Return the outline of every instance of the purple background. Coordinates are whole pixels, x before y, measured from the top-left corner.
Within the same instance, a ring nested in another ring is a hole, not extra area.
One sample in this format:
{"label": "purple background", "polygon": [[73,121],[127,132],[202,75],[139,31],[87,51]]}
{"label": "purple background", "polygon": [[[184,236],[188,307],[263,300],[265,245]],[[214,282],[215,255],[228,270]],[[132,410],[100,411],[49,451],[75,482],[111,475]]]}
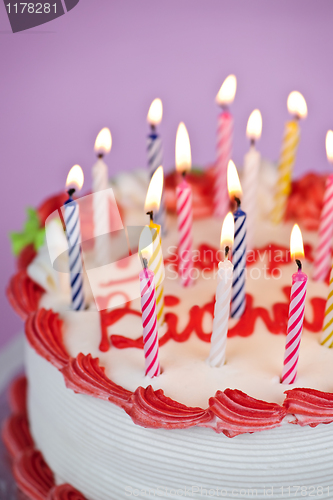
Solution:
{"label": "purple background", "polygon": [[192,145],[193,163],[202,165],[214,160],[217,107],[214,102],[215,96],[225,77],[234,72],[238,79],[238,90],[232,109],[235,119],[234,159],[239,165],[248,147],[244,132],[249,114],[257,106],[263,113],[263,134],[259,146],[264,156],[274,159],[278,157],[284,121],[288,118],[286,99],[291,90],[300,90],[307,100],[309,116],[302,124],[302,138],[295,170],[296,175],[309,170],[328,170],[324,145],[326,130],[333,128],[332,69],[333,43],[332,31],[333,5],[332,0],[282,0],[276,1],[250,0],[81,0],[73,10],[52,22],[25,32],[12,34],[4,5],[0,3],[1,121],[1,263],[1,329],[0,344],[6,343],[19,329],[21,324],[5,300],[4,289],[14,269],[14,260],[10,254],[7,232],[21,229],[26,205],[36,206],[46,196],[63,188],[68,169],[76,162],[84,168],[87,189],[91,184],[91,166],[94,161],[93,146],[96,135],[102,127],[109,126],[113,137],[113,146],[108,161],[111,173],[145,166],[146,115],[151,101],[158,96],[162,98],[165,114],[160,128],[164,141],[166,170],[172,168],[177,124],[182,120],[187,125]]}

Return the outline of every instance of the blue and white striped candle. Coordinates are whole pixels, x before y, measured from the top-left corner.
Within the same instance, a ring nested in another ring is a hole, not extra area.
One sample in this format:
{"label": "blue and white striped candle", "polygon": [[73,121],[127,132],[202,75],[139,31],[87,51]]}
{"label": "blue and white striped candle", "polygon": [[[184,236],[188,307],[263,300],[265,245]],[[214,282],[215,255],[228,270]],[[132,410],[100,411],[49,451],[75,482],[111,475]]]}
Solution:
{"label": "blue and white striped candle", "polygon": [[232,254],[232,263],[234,268],[231,297],[231,309],[230,316],[233,318],[240,318],[245,311],[246,301],[245,291],[246,277],[246,214],[240,207],[240,201],[242,194],[242,189],[239,180],[238,174],[234,163],[230,159],[228,166],[228,186],[229,196],[235,200],[237,204],[237,210],[233,213],[234,217],[234,242]]}
{"label": "blue and white striped candle", "polygon": [[[79,211],[79,207],[76,201],[72,197],[76,189],[71,187],[68,191],[69,197],[64,206],[64,217],[66,229],[66,233],[69,246],[69,267],[70,275],[71,297],[72,310],[82,310],[85,308],[85,304],[83,286],[83,269],[81,255],[81,237]],[[67,178],[66,186],[68,187],[74,185],[81,189],[83,182],[83,173],[81,167],[75,165],[70,171]]]}
{"label": "blue and white striped candle", "polygon": [[[162,120],[163,109],[161,100],[157,98],[152,103],[148,111],[147,120],[151,127],[151,131],[147,138],[147,143],[148,165],[150,178],[151,178],[159,166],[163,165],[163,151],[161,138],[156,131],[156,127]],[[161,226],[162,234],[166,234],[166,218],[165,207],[164,192],[162,196],[160,208],[158,212],[154,213],[154,219],[156,223]]]}

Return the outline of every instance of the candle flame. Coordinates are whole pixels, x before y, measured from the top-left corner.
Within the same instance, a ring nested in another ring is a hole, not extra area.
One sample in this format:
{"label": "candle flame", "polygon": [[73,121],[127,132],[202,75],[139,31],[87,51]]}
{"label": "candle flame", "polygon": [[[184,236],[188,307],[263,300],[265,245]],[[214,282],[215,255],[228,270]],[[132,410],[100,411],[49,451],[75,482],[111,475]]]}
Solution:
{"label": "candle flame", "polygon": [[300,228],[299,227],[296,223],[293,227],[291,234],[290,241],[290,248],[291,258],[294,259],[299,259],[303,257],[304,257],[304,253],[303,240]]}
{"label": "candle flame", "polygon": [[94,150],[97,154],[103,154],[101,155],[107,154],[110,152],[112,145],[112,139],[110,130],[106,127],[101,130],[97,136],[95,143]]}
{"label": "candle flame", "polygon": [[260,111],[256,108],[250,115],[249,119],[248,120],[246,132],[247,137],[252,140],[256,140],[260,139],[262,130],[262,117]]}
{"label": "candle flame", "polygon": [[66,188],[68,189],[72,187],[76,190],[80,190],[82,188],[84,181],[84,175],[82,170],[80,166],[78,165],[74,165],[70,170],[67,177],[66,184]]}
{"label": "candle flame", "polygon": [[289,113],[299,118],[306,118],[307,116],[307,105],[305,100],[303,96],[300,92],[296,91],[294,91],[289,94],[287,101],[287,106]]}
{"label": "candle flame", "polygon": [[159,210],[161,199],[163,188],[164,175],[162,165],[156,169],[153,175],[150,182],[147,193],[144,207],[146,213],[151,211],[156,212]]}
{"label": "candle flame", "polygon": [[231,74],[224,81],[216,97],[216,101],[219,105],[223,106],[231,104],[234,100],[236,92],[237,84],[237,80],[235,75]]}
{"label": "candle flame", "polygon": [[226,216],[223,222],[221,233],[220,245],[221,249],[225,249],[226,246],[232,247],[234,240],[234,219],[233,215],[230,211]]}
{"label": "candle flame", "polygon": [[150,125],[155,126],[159,124],[161,122],[163,113],[163,107],[161,99],[157,98],[155,99],[154,99],[150,106],[147,117],[147,120]]}
{"label": "candle flame", "polygon": [[153,243],[152,232],[148,226],[145,226],[142,231],[140,235],[139,242],[139,246],[138,250],[139,256],[141,260],[145,259],[149,262],[150,259],[153,253]]}
{"label": "candle flame", "polygon": [[175,159],[176,167],[177,171],[182,173],[191,170],[191,149],[189,137],[186,127],[182,121],[178,127],[176,136],[175,153]]}
{"label": "candle flame", "polygon": [[229,159],[227,174],[227,182],[229,195],[230,197],[235,196],[233,197],[241,198],[242,194],[242,190],[239,178],[236,167],[233,161]]}
{"label": "candle flame", "polygon": [[327,157],[330,162],[333,162],[333,131],[331,130],[329,130],[326,135],[326,151]]}

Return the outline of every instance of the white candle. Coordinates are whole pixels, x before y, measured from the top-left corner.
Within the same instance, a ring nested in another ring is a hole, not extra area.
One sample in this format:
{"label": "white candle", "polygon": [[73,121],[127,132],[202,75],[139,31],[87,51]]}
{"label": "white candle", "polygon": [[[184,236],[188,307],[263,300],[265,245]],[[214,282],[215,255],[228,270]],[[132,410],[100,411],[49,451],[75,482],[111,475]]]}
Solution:
{"label": "white candle", "polygon": [[248,121],[246,133],[251,142],[250,148],[244,157],[243,184],[243,191],[244,193],[242,203],[244,210],[247,214],[247,249],[252,250],[254,243],[254,236],[257,213],[257,189],[259,169],[260,168],[261,156],[260,152],[256,150],[255,141],[261,137],[262,121],[260,110],[254,110],[251,114]]}
{"label": "white candle", "polygon": [[230,312],[231,291],[233,276],[233,265],[228,258],[229,250],[233,243],[234,227],[234,222],[233,215],[229,212],[225,218],[223,223],[221,235],[221,249],[224,251],[225,259],[219,263],[218,275],[218,282],[216,292],[216,297],[214,313],[213,328],[211,340],[211,347],[208,362],[212,367],[220,367],[224,365],[227,339],[228,323]]}
{"label": "white candle", "polygon": [[93,181],[92,190],[94,194],[93,199],[94,239],[95,237],[95,258],[96,264],[100,266],[108,264],[110,259],[110,239],[105,235],[109,235],[110,231],[109,211],[108,184],[108,168],[104,161],[104,155],[110,152],[112,144],[111,134],[108,128],[103,128],[97,136],[94,149],[98,157],[97,161],[93,167],[92,172]]}

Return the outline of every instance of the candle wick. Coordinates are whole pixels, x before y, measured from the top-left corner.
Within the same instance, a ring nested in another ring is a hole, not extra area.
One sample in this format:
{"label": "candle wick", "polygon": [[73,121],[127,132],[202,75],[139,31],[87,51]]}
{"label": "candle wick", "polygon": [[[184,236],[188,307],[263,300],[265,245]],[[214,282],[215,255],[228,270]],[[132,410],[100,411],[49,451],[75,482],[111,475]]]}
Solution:
{"label": "candle wick", "polygon": [[186,170],[184,170],[183,172],[182,170],[182,176],[184,180],[186,176]]}
{"label": "candle wick", "polygon": [[229,252],[229,246],[225,246],[225,259],[227,259]]}
{"label": "candle wick", "polygon": [[145,271],[148,267],[148,260],[146,258],[142,258],[143,264]]}
{"label": "candle wick", "polygon": [[153,211],[148,211],[146,214],[150,216],[150,221],[153,222]]}
{"label": "candle wick", "polygon": [[236,196],[234,196],[234,199],[237,205],[237,208],[240,208],[241,202],[240,198],[239,198]]}
{"label": "candle wick", "polygon": [[300,260],[298,259],[296,259],[296,263],[298,267],[298,271],[301,271],[302,269],[302,264]]}
{"label": "candle wick", "polygon": [[156,125],[152,123],[150,125],[152,133],[155,133],[156,131]]}
{"label": "candle wick", "polygon": [[227,112],[228,110],[229,109],[227,104],[222,104],[220,105],[223,112]]}
{"label": "candle wick", "polygon": [[103,153],[98,153],[97,157],[99,158],[97,159],[101,159],[105,156],[104,155]]}
{"label": "candle wick", "polygon": [[75,188],[70,188],[67,192],[70,198],[72,197],[75,192]]}
{"label": "candle wick", "polygon": [[250,143],[251,146],[254,147],[255,147],[255,139],[253,138],[251,138]]}

